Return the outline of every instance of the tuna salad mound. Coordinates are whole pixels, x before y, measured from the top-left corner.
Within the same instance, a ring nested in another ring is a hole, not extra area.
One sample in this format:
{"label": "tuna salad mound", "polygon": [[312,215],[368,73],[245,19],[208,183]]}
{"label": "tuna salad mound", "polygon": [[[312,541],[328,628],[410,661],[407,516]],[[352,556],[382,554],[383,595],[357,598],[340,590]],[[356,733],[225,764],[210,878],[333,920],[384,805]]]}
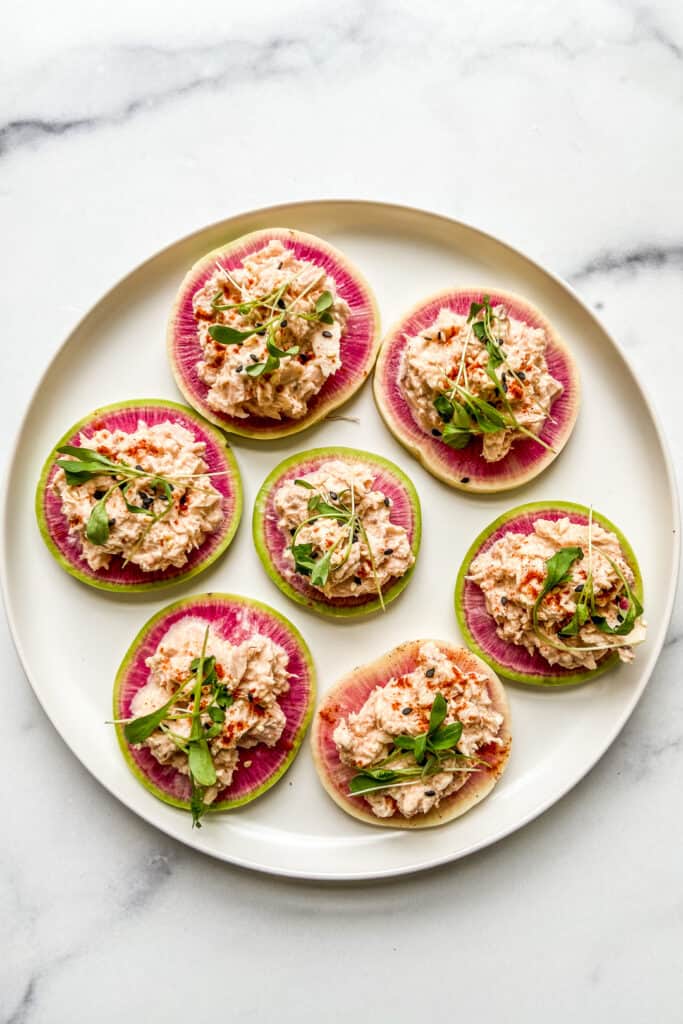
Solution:
{"label": "tuna salad mound", "polygon": [[277,237],[243,258],[239,265],[228,270],[217,261],[215,271],[193,295],[193,308],[202,356],[195,369],[200,379],[208,388],[206,402],[212,410],[241,419],[256,416],[274,420],[303,418],[326,381],[341,368],[341,341],[349,313],[349,306],[337,293],[334,278],[323,268],[300,257]]}
{"label": "tuna salad mound", "polygon": [[80,433],[77,445],[64,445],[56,450],[62,455],[51,484],[52,491],[58,498],[71,535],[81,544],[83,557],[92,570],[107,570],[115,555],[149,573],[185,565],[191,552],[201,546],[207,537],[220,527],[224,519],[223,496],[213,485],[205,458],[207,445],[179,423],[168,420],[150,425],[140,418],[133,431],[97,429],[90,436]]}
{"label": "tuna salad mound", "polygon": [[615,652],[624,663],[634,659],[634,647],[645,639],[645,624],[642,618],[643,609],[636,593],[637,583],[635,572],[616,534],[597,523],[590,512],[587,522],[575,522],[568,516],[557,518],[535,518],[530,533],[515,532],[514,525],[471,561],[466,579],[480,588],[485,598],[486,609],[494,621],[497,636],[507,643],[523,648],[531,655],[539,654],[549,665],[569,669],[595,670]]}
{"label": "tuna salad mound", "polygon": [[376,594],[380,596],[388,580],[401,578],[414,564],[415,559],[406,529],[391,520],[391,501],[382,491],[373,489],[375,471],[371,465],[338,460],[325,462],[321,468],[280,486],[274,493],[274,504],[278,517],[278,528],[290,539],[285,553],[293,570],[308,577],[311,584],[329,599]]}
{"label": "tuna salad mound", "polygon": [[472,302],[467,317],[443,306],[434,321],[414,335],[407,337],[399,369],[398,385],[415,421],[424,433],[440,439],[451,448],[464,449],[476,437],[481,437],[483,458],[490,464],[504,459],[518,439],[533,438],[544,448],[551,448],[539,436],[551,414],[552,404],[563,390],[563,385],[550,374],[546,360],[547,335],[544,329],[511,317],[504,303],[492,306],[486,294],[480,302]]}
{"label": "tuna salad mound", "polygon": [[483,798],[491,790],[504,770],[510,751],[509,713],[503,687],[491,669],[471,652],[442,641],[420,640],[402,644],[375,662],[352,671],[327,694],[316,717],[313,734],[313,755],[321,781],[332,798],[348,813],[367,822],[394,827],[429,827],[454,819]]}
{"label": "tuna salad mound", "polygon": [[286,717],[278,699],[290,690],[289,654],[266,634],[254,633],[236,645],[222,638],[203,618],[187,616],[172,624],[145,663],[149,670],[148,681],[133,697],[124,731],[127,741],[137,747],[146,746],[157,763],[189,777],[192,787],[191,805],[195,824],[205,808],[213,803],[220,792],[230,786],[243,765],[246,770],[252,766],[253,749],[261,745],[271,748],[277,744],[286,726]]}

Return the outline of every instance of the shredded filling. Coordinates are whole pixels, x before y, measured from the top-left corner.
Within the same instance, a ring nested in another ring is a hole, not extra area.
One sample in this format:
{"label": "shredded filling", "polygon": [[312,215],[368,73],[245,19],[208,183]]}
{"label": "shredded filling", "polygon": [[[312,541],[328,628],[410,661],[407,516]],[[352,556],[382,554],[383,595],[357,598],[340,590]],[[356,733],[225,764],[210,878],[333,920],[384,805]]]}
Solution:
{"label": "shredded filling", "polygon": [[277,420],[302,418],[325,383],[342,365],[340,345],[350,308],[337,293],[334,279],[322,268],[298,257],[280,241],[275,238],[229,271],[220,265],[192,299],[202,357],[196,368],[200,378],[209,388],[206,400],[211,409],[239,418],[257,416]]}
{"label": "shredded filling", "polygon": [[[550,664],[569,668],[595,669],[603,659],[616,649],[622,662],[630,662],[634,656],[633,647],[645,639],[645,623],[641,616],[642,610],[631,590],[635,583],[634,575],[615,534],[594,523],[589,526],[573,523],[567,517],[554,521],[537,519],[530,534],[508,532],[473,560],[468,577],[484,592],[488,612],[495,619],[497,635],[506,642],[523,647],[531,654],[538,653]],[[555,566],[567,569],[557,584],[544,591],[553,578],[549,574]],[[564,551],[568,555],[563,565],[557,561]]]}
{"label": "shredded filling", "polygon": [[392,501],[381,491],[373,489],[375,475],[370,465],[331,460],[315,471],[280,486],[274,494],[274,505],[278,518],[278,527],[289,540],[286,555],[290,572],[305,575],[313,586],[330,599],[359,596],[374,593],[380,594],[389,580],[402,578],[415,561],[406,529],[392,522]]}
{"label": "shredded filling", "polygon": [[485,296],[480,304],[473,304],[468,318],[443,307],[434,322],[418,334],[407,339],[399,374],[399,386],[415,421],[422,430],[454,448],[464,448],[476,437],[481,437],[483,458],[488,462],[497,462],[506,456],[517,439],[538,436],[551,413],[552,404],[564,388],[549,372],[545,356],[547,341],[545,331],[509,317],[503,304],[492,308]]}
{"label": "shredded filling", "polygon": [[132,719],[138,719],[157,711],[176,696],[165,717],[142,743],[160,764],[170,766],[185,775],[191,775],[188,753],[191,739],[195,676],[198,661],[204,648],[206,659],[215,659],[208,682],[201,687],[200,738],[193,742],[207,742],[215,773],[215,782],[202,788],[203,805],[212,804],[219,792],[230,785],[240,766],[251,767],[250,750],[261,744],[272,748],[279,741],[287,721],[277,698],[289,691],[288,654],[266,635],[255,633],[238,645],[234,645],[221,637],[200,618],[187,617],[173,624],[145,663],[149,669],[149,681],[135,694],[131,709]]}
{"label": "shredded filling", "polygon": [[[485,675],[462,671],[436,643],[426,642],[421,644],[415,669],[374,689],[359,711],[341,720],[334,731],[333,737],[341,762],[359,772],[351,791],[363,796],[375,816],[385,818],[398,814],[408,818],[429,812],[444,799],[464,786],[471,774],[480,768],[478,754],[491,744],[502,748],[503,715],[493,707]],[[438,727],[431,731],[438,757],[426,744],[424,755],[418,760],[420,751],[408,750],[411,739],[428,732],[440,697],[445,704]]]}
{"label": "shredded filling", "polygon": [[[166,421],[150,426],[140,419],[134,432],[98,430],[90,437],[80,434],[79,443],[84,452],[93,451],[110,460],[124,464],[140,473],[123,488],[117,485],[117,478],[105,472],[86,475],[81,482],[69,483],[64,469],[58,468],[52,485],[69,525],[69,532],[81,543],[83,556],[92,570],[108,569],[113,556],[118,556],[148,572],[163,570],[170,566],[183,567],[191,551],[201,546],[207,536],[217,529],[223,520],[222,495],[212,484],[205,458],[206,444],[196,440],[190,431],[177,423]],[[100,535],[92,528],[95,506],[105,516]]]}

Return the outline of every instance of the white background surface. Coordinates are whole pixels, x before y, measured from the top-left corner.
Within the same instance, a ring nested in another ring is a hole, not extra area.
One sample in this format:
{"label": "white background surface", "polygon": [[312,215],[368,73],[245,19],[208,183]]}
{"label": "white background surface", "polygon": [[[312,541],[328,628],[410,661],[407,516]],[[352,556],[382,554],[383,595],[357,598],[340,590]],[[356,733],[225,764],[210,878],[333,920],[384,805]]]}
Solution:
{"label": "white background surface", "polygon": [[[4,317],[2,435],[7,444],[37,377],[64,334],[110,283],[153,250],[201,224],[247,208],[287,199],[342,195],[410,202],[464,218],[511,241],[568,278],[602,314],[649,387],[680,461],[677,307],[683,264],[683,214],[675,199],[680,178],[683,21],[672,5],[564,4],[351,4],[208,4],[191,14],[180,6],[79,3],[61,8],[26,2],[4,27],[4,65],[0,93],[0,195],[5,252],[1,282]],[[677,1021],[682,924],[680,791],[683,712],[679,612],[652,683],[620,739],[586,780],[544,817],[487,852],[421,877],[349,887],[303,885],[279,881],[218,865],[158,835],[113,801],[81,768],[48,724],[23,678],[6,631],[2,638],[4,737],[0,783],[3,805],[0,1013],[4,1022],[120,1020],[127,1011],[157,1021],[214,1018],[270,1020],[414,1019],[429,1009],[482,1019],[556,1020]],[[633,480],[633,501],[648,501]],[[628,458],[606,445],[606,458]]]}

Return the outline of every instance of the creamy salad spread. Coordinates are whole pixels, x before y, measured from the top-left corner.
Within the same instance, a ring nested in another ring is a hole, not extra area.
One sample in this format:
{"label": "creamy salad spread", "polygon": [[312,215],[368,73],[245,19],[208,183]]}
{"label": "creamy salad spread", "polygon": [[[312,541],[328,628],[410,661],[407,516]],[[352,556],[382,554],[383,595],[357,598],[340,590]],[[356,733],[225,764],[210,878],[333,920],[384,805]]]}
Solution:
{"label": "creamy salad spread", "polygon": [[[221,638],[211,627],[206,634],[206,621],[188,616],[172,625],[146,662],[150,670],[148,683],[136,693],[131,706],[132,719],[148,715],[161,707],[191,679],[193,661],[200,656],[206,635],[206,657],[216,657],[215,670],[220,683],[231,694],[232,702],[225,709],[225,717],[219,733],[208,741],[216,774],[216,783],[203,792],[203,802],[210,805],[221,790],[230,785],[239,765],[240,753],[262,744],[271,748],[278,742],[287,723],[277,698],[289,690],[288,654],[267,636],[256,633],[236,646]],[[183,774],[189,775],[188,756],[180,747],[191,735],[192,685],[183,688],[177,703],[169,707],[169,717],[143,741],[159,764],[171,766]],[[211,700],[208,686],[204,686],[200,706],[205,707]],[[208,714],[202,714],[202,726],[211,726]]]}
{"label": "creamy salad spread", "polygon": [[[377,593],[389,580],[402,577],[415,561],[406,529],[391,521],[391,500],[381,491],[373,489],[375,474],[370,464],[330,460],[316,470],[279,486],[274,495],[274,505],[278,518],[278,527],[291,541],[285,553],[293,572],[297,571],[295,554],[307,546],[311,548],[309,561],[319,560],[331,551],[330,570],[324,583],[317,583],[318,576],[309,572],[312,584],[330,599]],[[339,517],[316,513],[312,503],[319,499],[332,509],[347,509],[350,515]]]}
{"label": "creamy salad spread", "polygon": [[[392,679],[384,686],[377,686],[359,710],[339,722],[332,735],[342,763],[354,769],[368,768],[382,762],[392,751],[395,738],[400,735],[417,736],[428,729],[431,708],[437,694],[441,694],[447,703],[445,724],[462,723],[462,733],[457,745],[457,754],[476,759],[470,765],[461,757],[454,756],[443,761],[438,772],[413,781],[392,786],[363,795],[374,815],[383,819],[398,814],[408,817],[429,812],[444,799],[464,786],[473,771],[477,771],[476,754],[490,744],[501,747],[504,743],[501,733],[504,717],[493,707],[485,675],[472,671],[464,673],[436,643],[426,641],[420,647],[416,666],[412,672]],[[391,761],[391,769],[411,768],[411,754]]]}
{"label": "creamy salad spread", "polygon": [[[90,438],[81,433],[78,444],[85,450],[92,449],[112,460],[124,462],[150,475],[132,480],[123,492],[115,486],[105,501],[108,517],[108,538],[101,544],[92,543],[85,534],[94,507],[112,487],[112,477],[103,474],[79,484],[68,484],[64,469],[58,468],[52,485],[69,525],[69,532],[81,541],[84,558],[93,570],[108,569],[111,558],[116,555],[148,572],[164,570],[170,566],[181,567],[186,563],[190,552],[201,545],[207,536],[219,526],[223,519],[222,496],[212,484],[205,459],[206,443],[196,441],[192,433],[178,423],[167,421],[150,426],[141,419],[134,431],[99,429]],[[158,475],[173,481],[171,503],[151,479]],[[153,515],[130,512],[125,502],[145,509]]]}
{"label": "creamy salad spread", "polygon": [[491,310],[493,334],[502,351],[505,361],[496,365],[495,372],[500,384],[495,383],[487,369],[491,353],[472,329],[483,321],[476,317],[473,322],[447,308],[442,308],[433,324],[406,340],[399,373],[399,386],[415,421],[425,433],[441,438],[445,424],[434,403],[442,395],[448,395],[452,401],[463,403],[463,393],[454,390],[455,384],[493,406],[509,420],[512,415],[523,431],[513,426],[482,434],[482,455],[487,462],[495,462],[505,458],[516,440],[526,435],[524,431],[540,434],[551,410],[552,403],[562,391],[562,385],[549,374],[545,356],[547,341],[545,330],[509,317],[503,304]]}
{"label": "creamy salad spread", "polygon": [[[641,617],[636,618],[632,631],[623,637],[607,635],[589,618],[573,637],[560,637],[559,633],[573,617],[590,571],[596,609],[611,627],[617,627],[628,606],[624,584],[614,566],[618,568],[630,588],[634,585],[634,574],[624,555],[617,537],[596,523],[592,523],[590,551],[588,526],[574,523],[567,517],[555,521],[537,519],[530,534],[507,532],[472,561],[468,577],[483,590],[488,611],[495,620],[497,634],[503,640],[540,654],[548,663],[570,669],[576,668],[595,669],[601,660],[616,649],[621,660],[628,663],[634,656],[633,646],[645,638],[645,624]],[[560,550],[568,547],[580,547],[584,556],[575,561],[565,582],[552,589],[543,597],[537,610],[538,629],[534,628],[533,614],[547,574],[547,561]]]}
{"label": "creamy salad spread", "polygon": [[[273,239],[229,272],[217,264],[215,271],[192,298],[202,356],[197,368],[198,376],[209,388],[206,401],[212,409],[237,418],[256,416],[277,420],[301,418],[325,383],[341,366],[340,342],[349,312],[348,304],[337,294],[334,280],[319,266],[299,258],[279,240]],[[240,343],[223,344],[213,339],[210,330],[217,325],[225,325],[244,335]],[[280,357],[278,367],[268,365],[269,342],[282,353],[296,346],[296,355]]]}

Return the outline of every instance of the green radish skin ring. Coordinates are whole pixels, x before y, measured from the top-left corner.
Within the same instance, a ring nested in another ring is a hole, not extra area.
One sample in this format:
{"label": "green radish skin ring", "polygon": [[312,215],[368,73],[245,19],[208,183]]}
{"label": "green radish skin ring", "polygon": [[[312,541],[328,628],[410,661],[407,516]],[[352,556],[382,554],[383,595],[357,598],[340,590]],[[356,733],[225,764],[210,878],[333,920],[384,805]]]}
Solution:
{"label": "green radish skin ring", "polygon": [[121,720],[132,718],[131,705],[136,693],[148,683],[149,671],[146,662],[170,628],[185,617],[199,618],[225,640],[237,645],[256,633],[268,636],[289,655],[290,689],[277,699],[286,717],[284,732],[273,748],[261,744],[244,751],[230,786],[219,793],[215,802],[208,806],[208,812],[224,811],[249,803],[270,789],[287,771],[297,754],[312,716],[316,689],[315,670],[310,652],[301,634],[286,618],[267,605],[238,595],[211,593],[182,599],[161,610],[146,623],[135,638],[124,658],[117,674],[113,694],[113,711],[118,741],[129,768],[145,788],[160,800],[179,808],[190,810],[190,782],[188,777],[171,766],[160,764],[145,745],[132,746],[126,741]]}
{"label": "green radish skin ring", "polygon": [[[617,652],[612,653],[601,661],[596,669],[588,670],[565,669],[548,663],[539,653],[530,654],[526,649],[503,640],[497,634],[495,621],[487,610],[484,594],[478,585],[467,578],[473,560],[505,534],[511,532],[527,534],[533,532],[534,522],[539,519],[557,520],[568,516],[572,522],[587,525],[590,509],[578,504],[555,501],[532,503],[518,506],[498,518],[479,534],[465,556],[458,574],[455,590],[455,613],[465,641],[469,647],[498,673],[508,679],[521,683],[545,687],[574,685],[591,681],[615,666],[619,660]],[[594,510],[592,514],[593,521],[617,536],[622,550],[635,576],[633,591],[641,602],[643,597],[642,578],[634,552],[626,538],[612,522]]]}
{"label": "green radish skin ring", "polygon": [[[214,562],[226,551],[236,532],[242,512],[242,486],[237,463],[224,435],[187,407],[165,400],[140,399],[117,403],[97,409],[72,426],[57,443],[45,462],[37,488],[35,506],[40,532],[50,552],[63,569],[82,582],[97,589],[116,592],[132,592],[153,590],[193,578]],[[56,461],[60,456],[56,449],[67,444],[78,445],[80,434],[90,435],[100,429],[135,431],[139,420],[143,420],[150,426],[168,421],[179,424],[206,445],[205,460],[214,486],[222,495],[224,518],[217,530],[207,536],[201,546],[191,551],[184,566],[149,572],[131,563],[124,566],[120,556],[113,556],[107,569],[92,570],[83,556],[80,540],[70,533],[59,497],[53,492],[52,483],[57,470]]]}
{"label": "green radish skin ring", "polygon": [[[413,554],[417,560],[421,537],[421,507],[415,487],[406,475],[392,462],[372,453],[346,447],[325,447],[301,452],[281,462],[265,480],[256,497],[252,523],[254,544],[267,573],[279,589],[292,600],[323,615],[342,619],[365,615],[382,610],[378,595],[372,593],[330,600],[310,584],[307,577],[294,571],[286,553],[289,540],[278,527],[278,518],[274,505],[274,494],[282,485],[320,469],[325,462],[341,460],[369,465],[374,471],[373,489],[383,492],[391,502],[391,521],[406,530]],[[398,597],[408,584],[415,567],[414,564],[402,577],[388,581],[381,592],[385,606]]]}

